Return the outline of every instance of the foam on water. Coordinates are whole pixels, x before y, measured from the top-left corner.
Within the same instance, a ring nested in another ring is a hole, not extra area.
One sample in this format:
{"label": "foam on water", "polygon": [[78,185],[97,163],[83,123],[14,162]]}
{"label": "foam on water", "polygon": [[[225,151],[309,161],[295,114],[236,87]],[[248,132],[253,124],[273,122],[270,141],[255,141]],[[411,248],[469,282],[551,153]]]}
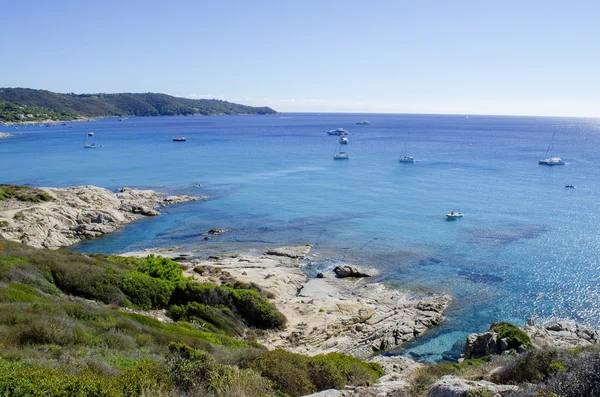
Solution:
{"label": "foam on water", "polygon": [[[17,136],[0,141],[1,182],[53,186],[92,184],[113,189],[124,186],[147,187],[174,193],[210,195],[213,199],[166,208],[162,216],[133,223],[113,234],[75,246],[81,252],[122,252],[149,247],[183,245],[210,251],[310,243],[314,244],[314,268],[328,268],[335,261],[379,267],[381,274],[378,279],[414,293],[441,292],[454,297],[446,324],[402,351],[432,361],[455,354],[465,334],[485,330],[491,321],[505,320],[523,324],[527,317],[576,319],[600,327],[600,227],[600,121],[593,119],[462,116],[294,114],[282,119],[278,116],[236,117],[179,117],[112,119],[47,128],[39,126],[5,127],[1,130]],[[339,127],[349,130],[348,162],[331,159],[339,138],[324,132]],[[567,165],[551,167],[536,164],[543,157],[556,125],[555,155],[560,155]],[[213,227],[226,227],[230,232],[205,242],[204,234]],[[91,130],[100,149],[82,149],[85,133]],[[398,161],[405,148],[420,162],[402,165]],[[463,211],[465,218],[446,222],[445,212]],[[172,136],[187,136],[187,143],[173,143]],[[367,118],[372,125],[358,127],[354,122]]]}

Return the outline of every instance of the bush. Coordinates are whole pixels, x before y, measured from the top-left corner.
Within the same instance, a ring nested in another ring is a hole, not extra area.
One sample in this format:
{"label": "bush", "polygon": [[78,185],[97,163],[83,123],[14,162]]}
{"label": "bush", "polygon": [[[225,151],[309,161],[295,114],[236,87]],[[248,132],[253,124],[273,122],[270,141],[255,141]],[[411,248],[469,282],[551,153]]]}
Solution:
{"label": "bush", "polygon": [[185,305],[189,302],[196,302],[204,305],[211,306],[225,307],[230,309],[232,313],[244,320],[246,324],[264,329],[275,328],[284,328],[286,321],[285,316],[278,311],[273,304],[269,302],[256,291],[248,289],[238,289],[227,286],[220,286],[210,283],[201,283],[190,281],[185,281],[178,284],[171,298],[171,304]]}
{"label": "bush", "polygon": [[293,397],[300,396],[332,388],[341,389],[346,385],[358,386],[371,384],[384,374],[383,369],[376,363],[366,363],[354,357],[338,353],[332,353],[310,357],[281,350],[272,350],[265,353],[248,365],[276,384],[279,390]]}
{"label": "bush", "polygon": [[557,361],[558,355],[557,349],[547,348],[536,350],[532,350],[509,359],[494,375],[493,380],[502,383],[520,383],[527,382],[536,383],[544,380],[550,374],[550,365]]}
{"label": "bush", "polygon": [[175,284],[183,280],[184,278],[183,273],[178,263],[168,258],[159,256],[150,255],[145,258],[125,257],[112,256],[108,257],[111,261],[131,266],[140,272],[144,273],[154,278],[169,281]]}
{"label": "bush", "polygon": [[48,300],[43,298],[40,293],[33,288],[27,285],[19,283],[9,283],[7,287],[0,287],[0,302],[43,302]]}
{"label": "bush", "polygon": [[174,305],[170,307],[169,312],[170,317],[176,321],[184,320],[187,321],[199,321],[208,323],[203,325],[212,331],[224,333],[228,335],[241,334],[245,327],[243,323],[236,319],[230,310],[224,307],[214,307],[195,302],[191,302],[186,305]]}
{"label": "bush", "polygon": [[167,370],[171,380],[180,391],[186,395],[203,396],[211,395],[216,396],[276,396],[269,381],[260,377],[260,375],[250,370],[240,370],[239,368],[217,363],[212,357],[207,354],[191,348],[186,345],[178,343],[171,343],[168,348],[170,352],[166,359]]}
{"label": "bush", "polygon": [[498,339],[508,338],[508,342],[509,346],[513,347],[517,347],[521,345],[529,346],[531,343],[529,336],[522,330],[518,327],[510,323],[506,322],[494,322],[491,326],[489,330],[498,333]]}
{"label": "bush", "polygon": [[135,271],[131,271],[120,277],[120,285],[121,289],[127,296],[134,305],[142,309],[162,308],[167,307],[173,291],[175,287],[173,283],[160,279],[154,278],[146,274]]}

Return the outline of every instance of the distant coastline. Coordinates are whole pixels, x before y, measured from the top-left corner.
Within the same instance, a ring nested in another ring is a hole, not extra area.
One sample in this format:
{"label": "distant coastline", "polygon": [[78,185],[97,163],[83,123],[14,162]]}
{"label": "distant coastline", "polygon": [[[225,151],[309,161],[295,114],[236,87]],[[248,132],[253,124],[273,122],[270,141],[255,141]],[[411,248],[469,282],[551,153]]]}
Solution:
{"label": "distant coastline", "polygon": [[197,116],[230,115],[256,115],[279,114],[274,110],[268,107],[255,107],[214,99],[193,99],[176,97],[159,93],[73,94],[64,94],[41,90],[22,88],[0,88],[0,124],[33,124],[59,122],[85,121],[94,118],[141,116]]}

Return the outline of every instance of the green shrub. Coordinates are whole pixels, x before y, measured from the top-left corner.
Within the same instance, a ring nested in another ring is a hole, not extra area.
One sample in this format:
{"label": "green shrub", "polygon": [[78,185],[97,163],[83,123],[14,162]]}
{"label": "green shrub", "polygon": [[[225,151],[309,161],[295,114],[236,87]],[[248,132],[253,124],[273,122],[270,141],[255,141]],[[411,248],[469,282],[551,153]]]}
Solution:
{"label": "green shrub", "polygon": [[331,388],[341,389],[346,385],[358,386],[371,384],[385,373],[377,363],[366,363],[354,357],[338,353],[332,353],[310,357],[281,350],[274,350],[266,352],[249,364],[250,368],[255,369],[265,377],[274,382],[279,390],[293,397],[300,396]]}
{"label": "green shrub", "polygon": [[122,291],[118,287],[120,280],[119,275],[112,270],[91,263],[87,263],[82,260],[72,260],[68,262],[55,262],[51,264],[51,271],[55,285],[63,291],[70,294],[100,301],[106,303],[114,303],[120,305],[124,303],[126,298]]}
{"label": "green shrub", "polygon": [[221,332],[230,335],[240,334],[245,329],[244,324],[237,319],[227,307],[214,307],[195,302],[191,302],[186,305],[172,305],[169,309],[169,314],[172,319],[176,321],[184,320],[185,321],[198,321],[205,322],[204,326],[215,332]]}
{"label": "green shrub", "polygon": [[284,328],[286,321],[285,316],[278,311],[274,305],[269,302],[256,291],[248,289],[238,289],[228,286],[220,286],[210,283],[201,283],[190,281],[185,281],[178,284],[171,298],[171,304],[185,305],[189,302],[195,302],[209,306],[227,307],[236,315],[245,321],[248,325],[263,329],[276,328]]}
{"label": "green shrub", "polygon": [[159,256],[150,255],[145,258],[125,257],[112,256],[108,257],[111,261],[126,264],[143,273],[147,274],[151,277],[177,283],[184,279],[183,272],[178,263],[168,258]]}
{"label": "green shrub", "polygon": [[543,380],[550,374],[550,365],[557,361],[558,353],[556,349],[550,348],[542,348],[544,349],[533,350],[520,354],[509,360],[494,374],[494,380],[503,383],[519,383],[528,382],[535,383]]}
{"label": "green shrub", "polygon": [[146,274],[135,271],[129,271],[120,278],[120,288],[134,305],[142,309],[161,308],[166,307],[168,304],[175,286],[173,283],[160,279],[152,277]]}
{"label": "green shrub", "polygon": [[517,347],[521,345],[529,346],[531,343],[529,336],[522,330],[518,327],[510,323],[506,322],[496,322],[491,325],[489,330],[498,333],[498,339],[508,338],[509,346],[513,347]]}
{"label": "green shrub", "polygon": [[275,396],[269,382],[250,370],[240,370],[239,368],[217,363],[212,357],[207,354],[191,348],[186,345],[172,342],[169,346],[169,353],[166,360],[167,371],[171,380],[180,391],[186,394],[191,392],[199,396],[209,395],[220,396],[238,395],[245,396]]}

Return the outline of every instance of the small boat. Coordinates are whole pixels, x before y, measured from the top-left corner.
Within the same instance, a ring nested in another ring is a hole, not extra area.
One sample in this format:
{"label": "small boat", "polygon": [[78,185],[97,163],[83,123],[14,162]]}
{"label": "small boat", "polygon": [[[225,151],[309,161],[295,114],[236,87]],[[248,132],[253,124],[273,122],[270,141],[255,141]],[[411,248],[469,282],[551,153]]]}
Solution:
{"label": "small boat", "polygon": [[571,188],[572,189],[576,187],[573,185],[565,185],[566,188]]}
{"label": "small boat", "polygon": [[92,136],[94,136],[94,132],[88,132],[87,135],[91,137]]}
{"label": "small boat", "polygon": [[176,142],[184,142],[186,141],[186,137],[178,136],[180,137],[177,137],[173,138],[173,141]]}
{"label": "small boat", "polygon": [[349,142],[348,138],[345,136],[341,136],[340,140],[339,141],[340,144],[348,144]]}
{"label": "small boat", "polygon": [[370,122],[366,120],[363,120],[356,123],[358,125],[370,125]]}
{"label": "small boat", "polygon": [[446,214],[447,219],[455,219],[463,217],[463,214],[459,212],[455,212],[453,211],[450,213]]}
{"label": "small boat", "polygon": [[[556,129],[554,129],[552,139],[550,143],[546,152],[545,157],[543,160],[539,160],[539,164],[548,165],[564,165],[565,163],[560,157],[552,156],[554,138],[555,138]],[[550,153],[550,155],[548,158],[548,153]]]}
{"label": "small boat", "polygon": [[332,135],[348,135],[349,133],[342,128],[338,128],[333,130],[327,131],[327,134]]}
{"label": "small boat", "polygon": [[340,149],[340,145],[338,142],[338,144],[335,151],[333,156],[334,160],[350,159],[348,153],[338,150]]}
{"label": "small boat", "polygon": [[89,132],[85,137],[83,147],[86,148],[95,148],[97,147],[95,143],[90,143],[88,142]]}
{"label": "small boat", "polygon": [[348,153],[341,151],[333,155],[334,160],[347,159],[349,159],[349,157]]}
{"label": "small boat", "polygon": [[405,145],[402,157],[399,160],[400,163],[414,163],[415,161],[414,157],[412,156],[406,156],[406,142]]}

